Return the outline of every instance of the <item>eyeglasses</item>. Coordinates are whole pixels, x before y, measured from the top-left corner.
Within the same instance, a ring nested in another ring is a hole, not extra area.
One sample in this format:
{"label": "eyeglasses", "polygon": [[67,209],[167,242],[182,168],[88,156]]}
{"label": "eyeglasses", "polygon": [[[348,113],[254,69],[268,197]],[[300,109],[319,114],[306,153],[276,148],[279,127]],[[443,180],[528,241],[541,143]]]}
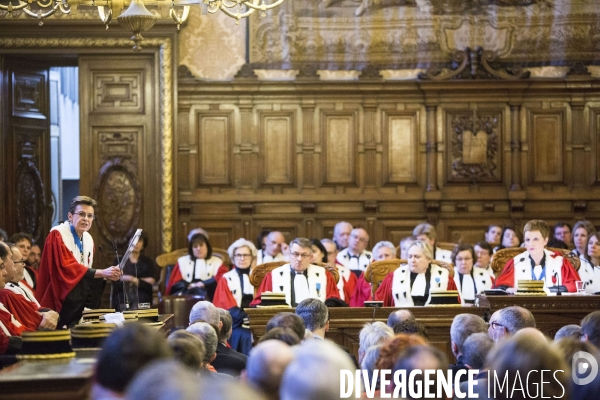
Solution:
{"label": "eyeglasses", "polygon": [[293,258],[298,258],[299,256],[302,260],[303,259],[307,258],[311,256],[311,254],[297,253],[292,253],[289,255]]}
{"label": "eyeglasses", "polygon": [[22,261],[14,261],[12,262],[16,265],[19,264],[25,264],[25,261],[21,260]]}
{"label": "eyeglasses", "polygon": [[86,218],[90,220],[94,220],[95,219],[95,215],[93,214],[88,214],[82,211],[80,212],[74,213],[77,215],[81,218],[84,219]]}
{"label": "eyeglasses", "polygon": [[250,258],[253,256],[250,254],[235,254],[234,257],[235,258],[241,259],[246,258]]}
{"label": "eyeglasses", "polygon": [[494,329],[503,328],[505,328],[505,326],[494,321],[492,323],[491,321],[489,325]]}

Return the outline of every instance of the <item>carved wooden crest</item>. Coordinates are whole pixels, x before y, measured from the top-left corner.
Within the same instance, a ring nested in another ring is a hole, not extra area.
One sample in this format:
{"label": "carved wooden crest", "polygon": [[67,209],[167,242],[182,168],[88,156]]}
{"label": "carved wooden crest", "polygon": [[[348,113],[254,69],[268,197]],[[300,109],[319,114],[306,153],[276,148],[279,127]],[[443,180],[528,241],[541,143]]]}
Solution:
{"label": "carved wooden crest", "polygon": [[499,147],[500,137],[499,133],[501,114],[456,113],[448,115],[449,123],[447,130],[449,135],[450,153],[448,158],[449,166],[449,181],[496,182],[501,178]]}
{"label": "carved wooden crest", "polygon": [[141,199],[141,194],[135,172],[128,163],[119,158],[109,159],[102,167],[93,194],[99,205],[97,223],[102,234],[109,241],[115,240],[118,245],[126,244],[137,228],[140,217]]}
{"label": "carved wooden crest", "polygon": [[36,241],[40,239],[45,207],[44,188],[39,169],[35,163],[30,160],[22,159],[19,163],[16,180],[17,184],[16,189],[16,200],[17,204],[16,213],[17,231],[31,233]]}

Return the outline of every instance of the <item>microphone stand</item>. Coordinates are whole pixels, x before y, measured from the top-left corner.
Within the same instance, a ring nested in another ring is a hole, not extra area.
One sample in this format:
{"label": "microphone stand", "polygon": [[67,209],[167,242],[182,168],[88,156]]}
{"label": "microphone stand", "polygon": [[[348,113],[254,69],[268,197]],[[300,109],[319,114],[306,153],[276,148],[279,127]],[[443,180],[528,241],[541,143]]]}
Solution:
{"label": "microphone stand", "polygon": [[[125,287],[125,283],[123,279],[123,274],[121,274],[121,278],[120,280],[122,284],[125,304],[125,311],[129,311],[129,302],[126,288]],[[114,240],[112,242],[116,257],[117,261],[117,265],[118,263],[120,266],[120,262],[116,243]],[[119,302],[119,310],[120,308],[120,300]],[[123,309],[119,311],[123,312]]]}

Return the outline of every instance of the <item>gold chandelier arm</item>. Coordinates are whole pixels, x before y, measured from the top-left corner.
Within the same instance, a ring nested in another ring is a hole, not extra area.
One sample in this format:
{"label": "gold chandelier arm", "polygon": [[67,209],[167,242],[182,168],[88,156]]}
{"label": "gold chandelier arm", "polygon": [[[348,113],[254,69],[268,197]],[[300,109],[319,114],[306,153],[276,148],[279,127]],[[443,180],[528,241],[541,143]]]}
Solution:
{"label": "gold chandelier arm", "polygon": [[26,14],[39,20],[40,20],[39,25],[43,25],[42,19],[46,18],[52,15],[58,10],[60,3],[55,3],[51,10],[47,11],[48,12],[43,12],[39,9],[36,13],[29,8],[28,7],[23,9],[23,10]]}
{"label": "gold chandelier arm", "polygon": [[37,2],[36,2],[38,6],[42,8],[46,8],[51,7],[54,2],[53,0],[49,0],[45,3],[42,3],[44,2],[38,0]]}
{"label": "gold chandelier arm", "polygon": [[266,10],[274,8],[282,4],[285,0],[276,0],[274,3],[270,4],[265,4],[265,0],[262,0],[260,5],[256,5],[257,1],[259,0],[254,0],[254,3],[250,1],[244,1],[243,4],[250,8],[257,10],[266,11]]}
{"label": "gold chandelier arm", "polygon": [[15,6],[11,3],[10,1],[8,5],[4,5],[0,4],[0,9],[7,10],[9,13],[13,11],[17,11],[26,8],[28,5],[29,4],[20,0],[19,0],[19,4]]}
{"label": "gold chandelier arm", "polygon": [[181,16],[178,15],[177,10],[176,10],[174,5],[173,4],[169,11],[171,16],[177,25],[178,31],[180,28],[181,24],[185,22],[188,18],[190,10],[190,6],[183,6],[183,8]]}
{"label": "gold chandelier arm", "polygon": [[255,9],[251,8],[250,8],[245,12],[240,14],[238,10],[234,13],[230,11],[222,5],[220,9],[227,15],[232,18],[236,19],[239,22],[240,19],[248,17],[250,15],[256,11]]}
{"label": "gold chandelier arm", "polygon": [[98,13],[100,18],[102,22],[105,26],[107,30],[108,30],[110,22],[111,22],[113,13],[111,8],[109,6],[107,14],[106,12],[105,14],[105,7],[103,6],[97,6]]}
{"label": "gold chandelier arm", "polygon": [[60,4],[59,2],[59,7],[60,11],[64,14],[69,14],[71,11],[71,7],[67,4],[69,3],[62,2]]}

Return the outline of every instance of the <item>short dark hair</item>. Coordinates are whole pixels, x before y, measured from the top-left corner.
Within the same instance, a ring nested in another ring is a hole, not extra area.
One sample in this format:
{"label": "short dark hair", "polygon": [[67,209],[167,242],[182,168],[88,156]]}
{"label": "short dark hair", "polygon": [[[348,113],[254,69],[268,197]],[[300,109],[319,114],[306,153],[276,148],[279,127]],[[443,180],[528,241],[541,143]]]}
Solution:
{"label": "short dark hair", "polygon": [[167,341],[169,346],[173,352],[174,358],[186,366],[194,370],[199,370],[204,359],[206,350],[204,344],[200,338],[192,333],[184,330],[176,330],[169,335]]}
{"label": "short dark hair", "polygon": [[290,250],[292,246],[292,245],[296,244],[302,248],[307,248],[311,250],[312,253],[312,244],[309,239],[299,237],[301,238],[296,238],[291,241],[289,245]]}
{"label": "short dark hair", "polygon": [[456,258],[459,252],[467,250],[471,253],[473,259],[473,263],[474,265],[477,261],[477,256],[474,250],[473,246],[467,243],[462,243],[455,246],[451,254],[451,259],[453,264],[456,265]]}
{"label": "short dark hair", "polygon": [[328,256],[327,251],[324,246],[319,239],[313,238],[314,239],[310,239],[311,244],[319,249],[323,255],[322,260],[319,262],[327,263],[328,261]]}
{"label": "short dark hair", "polygon": [[0,229],[0,241],[4,241],[4,242],[8,241],[8,235],[6,231],[2,229]]}
{"label": "short dark hair", "polygon": [[583,318],[581,322],[581,331],[582,335],[587,335],[587,339],[594,345],[600,348],[600,311],[595,311],[590,313]]}
{"label": "short dark hair", "polygon": [[474,247],[477,246],[481,248],[482,249],[487,250],[490,256],[493,254],[493,249],[491,245],[486,241],[478,241],[474,246]]}
{"label": "short dark hair", "polygon": [[195,258],[193,254],[193,248],[195,243],[206,244],[207,248],[207,254],[206,259],[209,259],[212,255],[212,247],[207,237],[201,233],[195,233],[190,239],[188,245],[188,255],[193,259],[191,260],[195,260]]}
{"label": "short dark hair", "polygon": [[219,312],[220,321],[222,325],[218,336],[219,342],[226,342],[229,338],[232,327],[233,321],[229,311],[225,310],[221,308],[218,308]]}
{"label": "short dark hair", "polygon": [[269,330],[259,339],[259,343],[269,340],[278,340],[283,342],[291,346],[301,343],[303,337],[299,337],[292,329],[288,328],[275,327]]}
{"label": "short dark hair", "polygon": [[499,317],[500,323],[507,329],[510,334],[514,334],[521,329],[528,327],[536,327],[535,319],[532,313],[528,310],[522,307],[516,306],[510,306],[500,310]]}
{"label": "short dark hair", "polygon": [[462,347],[463,363],[468,365],[473,369],[483,369],[487,356],[495,344],[494,340],[486,333],[483,333],[475,333],[466,338]]}
{"label": "short dark hair", "polygon": [[403,333],[404,334],[414,334],[419,335],[425,339],[429,340],[428,333],[423,325],[414,320],[407,319],[398,324],[393,327],[393,330],[395,335]]}
{"label": "short dark hair", "polygon": [[303,319],[306,329],[313,331],[324,327],[329,319],[329,311],[326,305],[320,299],[308,298],[299,303],[296,308],[295,313]]}
{"label": "short dark hair", "polygon": [[29,241],[30,245],[33,245],[34,242],[31,234],[24,232],[20,232],[12,235],[10,239],[10,242],[15,243],[15,244],[23,240],[25,240]]}
{"label": "short dark hair", "polygon": [[552,232],[554,236],[554,233],[557,228],[565,227],[565,226],[569,228],[569,231],[573,232],[572,231],[572,226],[566,222],[560,221],[554,225]]}
{"label": "short dark hair", "polygon": [[6,248],[9,246],[0,244],[0,259],[4,260],[9,254],[9,250]]}
{"label": "short dark hair", "polygon": [[123,393],[134,376],[148,364],[153,361],[171,356],[171,352],[166,340],[158,331],[137,323],[133,323],[114,330],[105,341],[99,354],[96,369],[96,378],[99,384],[106,388],[119,393]]}
{"label": "short dark hair", "polygon": [[268,322],[266,326],[266,332],[268,332],[272,329],[276,327],[286,328],[290,328],[300,339],[304,338],[305,330],[305,325],[303,319],[297,315],[293,313],[289,312],[280,312],[271,318]]}
{"label": "short dark hair", "polygon": [[74,198],[73,198],[69,206],[69,213],[74,214],[75,210],[78,205],[84,205],[91,206],[94,210],[95,213],[96,211],[97,206],[98,206],[96,201],[90,197],[86,196],[78,196]]}

